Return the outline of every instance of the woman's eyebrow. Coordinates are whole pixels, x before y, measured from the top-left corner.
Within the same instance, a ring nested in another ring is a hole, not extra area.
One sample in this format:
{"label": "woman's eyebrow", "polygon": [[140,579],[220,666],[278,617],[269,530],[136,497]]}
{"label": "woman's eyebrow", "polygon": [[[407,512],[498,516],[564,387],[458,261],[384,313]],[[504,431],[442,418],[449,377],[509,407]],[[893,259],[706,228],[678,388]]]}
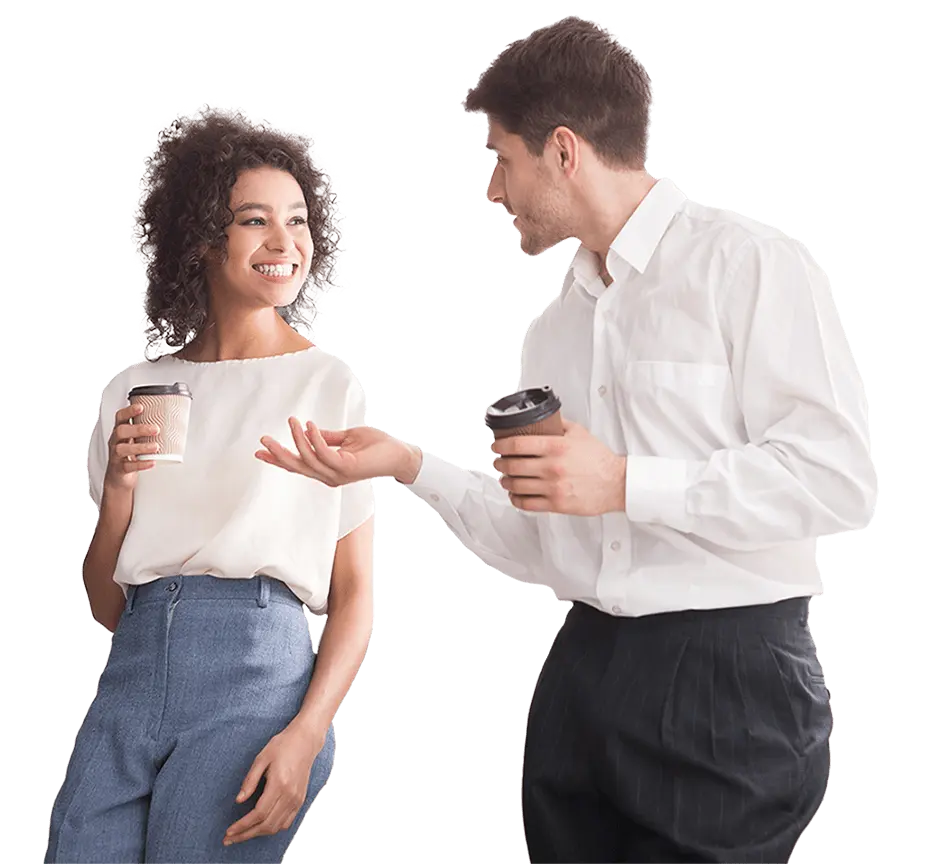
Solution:
{"label": "woman's eyebrow", "polygon": [[[234,213],[240,213],[249,210],[256,209],[269,213],[273,212],[273,209],[268,205],[252,202],[247,202],[235,208]],[[294,203],[290,208],[290,210],[307,209],[307,204],[303,201]]]}

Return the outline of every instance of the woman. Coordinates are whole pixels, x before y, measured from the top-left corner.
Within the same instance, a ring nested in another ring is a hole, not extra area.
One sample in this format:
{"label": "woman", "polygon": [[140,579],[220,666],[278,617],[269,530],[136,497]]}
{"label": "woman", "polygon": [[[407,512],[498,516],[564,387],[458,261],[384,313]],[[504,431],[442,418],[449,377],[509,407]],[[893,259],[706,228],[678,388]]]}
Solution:
{"label": "woman", "polygon": [[[105,388],[89,452],[90,489],[101,514],[82,569],[93,617],[114,633],[111,652],[54,805],[46,861],[279,861],[330,772],[334,753],[333,718],[365,655],[372,622],[372,494],[369,484],[335,489],[270,469],[253,456],[261,437],[299,413],[321,416],[325,425],[355,425],[364,419],[364,392],[346,365],[311,344],[291,326],[312,303],[307,292],[328,280],[336,244],[325,177],[310,163],[306,141],[249,124],[241,116],[207,112],[167,128],[149,165],[139,225],[148,267],[147,311],[151,346],[162,340],[179,351],[126,369]],[[141,409],[128,405],[128,392],[137,385],[186,383],[193,397],[183,463],[149,460],[159,447],[139,440],[159,430],[133,421]],[[303,606],[328,616],[316,664]]]}

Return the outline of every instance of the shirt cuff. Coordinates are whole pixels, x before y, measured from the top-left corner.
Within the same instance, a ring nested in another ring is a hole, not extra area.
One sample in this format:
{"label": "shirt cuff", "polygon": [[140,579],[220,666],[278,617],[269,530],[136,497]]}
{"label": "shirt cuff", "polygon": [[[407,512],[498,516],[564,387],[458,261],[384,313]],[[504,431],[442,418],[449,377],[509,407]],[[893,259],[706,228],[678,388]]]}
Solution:
{"label": "shirt cuff", "polygon": [[467,493],[469,475],[467,471],[424,451],[420,468],[412,484],[403,484],[415,494],[432,505],[436,510],[442,510],[443,502],[455,510]]}
{"label": "shirt cuff", "polygon": [[686,503],[691,463],[682,459],[640,456],[626,456],[625,511],[630,521],[664,525],[685,533],[690,532],[693,520],[687,509]]}

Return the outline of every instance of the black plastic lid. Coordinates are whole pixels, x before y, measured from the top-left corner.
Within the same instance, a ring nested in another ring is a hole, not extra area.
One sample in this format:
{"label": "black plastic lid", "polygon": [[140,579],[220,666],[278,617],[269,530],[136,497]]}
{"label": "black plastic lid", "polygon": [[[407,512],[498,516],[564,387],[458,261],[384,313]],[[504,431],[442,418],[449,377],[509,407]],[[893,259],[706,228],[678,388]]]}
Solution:
{"label": "black plastic lid", "polygon": [[504,429],[515,428],[540,422],[560,410],[561,402],[550,386],[539,388],[531,388],[506,396],[489,406],[485,418],[486,425],[491,429]]}
{"label": "black plastic lid", "polygon": [[174,395],[185,396],[192,399],[192,395],[187,384],[180,382],[170,385],[144,385],[135,387],[129,392],[128,396],[129,400],[135,396],[159,396]]}

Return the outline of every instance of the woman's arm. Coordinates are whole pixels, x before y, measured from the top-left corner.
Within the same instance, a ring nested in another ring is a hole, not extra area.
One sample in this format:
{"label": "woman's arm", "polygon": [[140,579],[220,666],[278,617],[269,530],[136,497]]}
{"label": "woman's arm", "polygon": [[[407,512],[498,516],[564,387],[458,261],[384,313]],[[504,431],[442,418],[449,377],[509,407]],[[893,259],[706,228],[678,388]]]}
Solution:
{"label": "woman's arm", "polygon": [[113,580],[120,550],[131,519],[133,500],[133,490],[110,490],[106,488],[103,493],[99,519],[83,564],[83,580],[94,619],[114,633],[125,605],[125,597],[121,587]]}
{"label": "woman's arm", "polygon": [[373,565],[373,517],[337,542],[328,600],[327,620],[320,644],[314,674],[301,708],[294,722],[304,726],[321,743],[365,656],[372,629],[373,613],[372,573]]}

